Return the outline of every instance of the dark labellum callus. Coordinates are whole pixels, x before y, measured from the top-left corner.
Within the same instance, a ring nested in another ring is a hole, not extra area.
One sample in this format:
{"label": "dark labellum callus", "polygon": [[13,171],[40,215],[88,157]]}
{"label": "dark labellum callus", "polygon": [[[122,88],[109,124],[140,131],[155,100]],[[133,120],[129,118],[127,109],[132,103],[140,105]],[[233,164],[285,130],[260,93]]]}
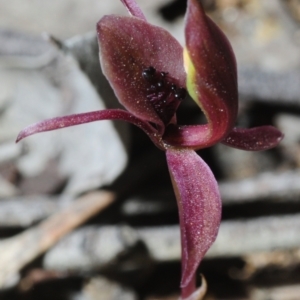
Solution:
{"label": "dark labellum callus", "polygon": [[183,99],[186,97],[186,93],[187,93],[185,89],[183,88],[179,88],[175,90],[175,98],[182,100]]}
{"label": "dark labellum callus", "polygon": [[168,73],[164,72],[161,72],[160,74],[162,78],[165,78],[166,77]]}
{"label": "dark labellum callus", "polygon": [[162,88],[164,85],[164,81],[161,80],[157,82],[157,86],[158,88]]}
{"label": "dark labellum callus", "polygon": [[154,79],[156,73],[156,69],[151,66],[150,67],[144,70],[143,69],[142,75],[144,79],[150,82],[151,81]]}
{"label": "dark labellum callus", "polygon": [[154,67],[150,66],[142,71],[142,76],[149,85],[146,89],[148,93],[147,98],[151,103],[157,113],[166,126],[170,122],[176,111],[180,103],[186,96],[186,90],[181,87],[177,87],[173,79],[169,76],[167,72],[158,72]]}

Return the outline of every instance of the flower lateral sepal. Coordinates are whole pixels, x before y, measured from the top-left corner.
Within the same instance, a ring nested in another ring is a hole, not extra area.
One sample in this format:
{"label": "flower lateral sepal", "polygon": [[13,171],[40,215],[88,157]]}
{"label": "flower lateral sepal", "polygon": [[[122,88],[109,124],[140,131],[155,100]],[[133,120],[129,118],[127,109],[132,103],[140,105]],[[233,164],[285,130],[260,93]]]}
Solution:
{"label": "flower lateral sepal", "polygon": [[184,298],[194,289],[195,275],[198,266],[205,254],[216,238],[221,220],[221,199],[217,183],[213,174],[209,167],[195,151],[186,149],[177,149],[171,148],[166,151],[167,161],[172,182],[178,204],[181,234],[182,254],[182,273],[181,286]]}
{"label": "flower lateral sepal", "polygon": [[244,128],[234,128],[231,132],[226,138],[221,141],[222,144],[235,148],[242,150],[253,151],[261,151],[271,149],[277,146],[284,136],[278,129],[272,126],[259,126],[261,127],[248,128],[250,129]]}

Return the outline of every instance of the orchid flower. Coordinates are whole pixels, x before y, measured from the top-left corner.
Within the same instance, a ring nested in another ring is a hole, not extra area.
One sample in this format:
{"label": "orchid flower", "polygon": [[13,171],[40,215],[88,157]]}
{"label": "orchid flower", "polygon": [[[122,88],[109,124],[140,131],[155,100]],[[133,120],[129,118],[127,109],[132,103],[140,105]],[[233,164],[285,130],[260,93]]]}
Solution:
{"label": "orchid flower", "polygon": [[[221,218],[221,200],[217,183],[211,170],[195,151],[215,144],[219,142],[239,149],[256,151],[269,149],[276,146],[283,137],[282,133],[270,125],[248,129],[235,128],[238,108],[237,74],[235,57],[229,41],[217,26],[205,13],[199,0],[188,0],[185,24],[185,34],[186,44],[184,48],[166,30],[148,23],[143,13],[134,0],[121,0],[131,16],[118,16],[114,15],[104,16],[97,25],[100,53],[100,59],[103,71],[120,102],[126,109],[110,109],[66,116],[46,120],[30,126],[20,132],[17,141],[32,134],[100,120],[122,120],[136,125],[146,133],[158,148],[165,151],[168,166],[179,209],[182,252],[182,266],[181,295],[182,299],[198,299],[195,280],[197,267],[217,236]],[[207,125],[177,125],[176,112],[187,92],[205,114]]]}

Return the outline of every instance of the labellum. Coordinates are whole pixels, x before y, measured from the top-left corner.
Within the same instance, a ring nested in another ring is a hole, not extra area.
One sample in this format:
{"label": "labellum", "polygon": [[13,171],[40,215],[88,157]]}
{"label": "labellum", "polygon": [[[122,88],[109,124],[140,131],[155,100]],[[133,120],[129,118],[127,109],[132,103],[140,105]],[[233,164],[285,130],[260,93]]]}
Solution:
{"label": "labellum", "polygon": [[181,87],[177,87],[173,80],[167,72],[158,72],[154,67],[150,66],[142,71],[142,76],[148,84],[147,91],[148,93],[146,97],[149,100],[156,112],[166,126],[170,122],[182,100],[184,100],[186,96],[186,90]]}

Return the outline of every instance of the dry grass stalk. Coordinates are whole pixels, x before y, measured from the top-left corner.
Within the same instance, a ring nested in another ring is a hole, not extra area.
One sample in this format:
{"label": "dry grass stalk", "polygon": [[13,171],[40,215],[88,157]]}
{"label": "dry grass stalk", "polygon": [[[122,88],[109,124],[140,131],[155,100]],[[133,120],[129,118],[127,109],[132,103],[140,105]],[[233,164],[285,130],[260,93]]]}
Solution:
{"label": "dry grass stalk", "polygon": [[106,191],[101,191],[99,192],[92,192],[77,199],[75,202],[65,209],[55,214],[39,224],[11,238],[0,241],[0,289],[8,287],[16,283],[19,270],[38,256],[43,253],[52,246],[65,235],[83,223],[88,219],[102,210],[114,201],[114,194]]}

